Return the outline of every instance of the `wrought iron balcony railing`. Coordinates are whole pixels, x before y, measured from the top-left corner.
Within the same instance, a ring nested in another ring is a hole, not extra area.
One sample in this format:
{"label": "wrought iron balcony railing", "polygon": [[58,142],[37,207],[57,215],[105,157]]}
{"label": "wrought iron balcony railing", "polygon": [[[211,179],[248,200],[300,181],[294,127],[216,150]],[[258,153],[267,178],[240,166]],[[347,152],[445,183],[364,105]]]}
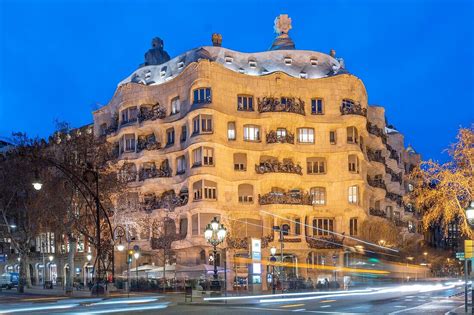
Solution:
{"label": "wrought iron balcony railing", "polygon": [[343,237],[339,237],[335,235],[331,234],[332,235],[322,236],[318,236],[316,235],[312,237],[307,236],[306,241],[309,247],[315,249],[334,249],[342,247],[342,246],[344,239]]}
{"label": "wrought iron balcony railing", "polygon": [[360,104],[355,104],[352,106],[342,106],[340,107],[340,111],[342,115],[358,115],[362,116],[367,117],[367,109],[362,107]]}
{"label": "wrought iron balcony railing", "polygon": [[159,168],[152,167],[154,168],[142,169],[139,172],[139,181],[143,181],[147,179],[153,178],[170,177],[171,177],[172,173],[172,172],[171,168],[167,167],[163,167]]}
{"label": "wrought iron balcony railing", "polygon": [[387,192],[385,197],[395,202],[400,206],[402,206],[403,200],[402,196],[399,195],[391,192]]}
{"label": "wrought iron balcony railing", "polygon": [[298,191],[299,192],[293,191],[287,192],[272,192],[262,195],[258,195],[259,204],[262,205],[277,204],[300,205],[312,205],[312,200],[311,195]]}
{"label": "wrought iron balcony railing", "polygon": [[381,154],[381,151],[379,150],[376,151],[371,149],[368,146],[366,150],[366,151],[369,161],[374,161],[385,164],[385,156],[384,158]]}
{"label": "wrought iron balcony railing", "polygon": [[295,139],[293,133],[286,131],[286,135],[282,136],[277,135],[277,132],[273,130],[266,134],[266,142],[269,143],[285,143],[294,144]]}
{"label": "wrought iron balcony railing", "polygon": [[187,189],[182,189],[177,196],[174,190],[170,190],[165,192],[159,196],[155,195],[154,193],[150,194],[144,196],[143,202],[141,202],[141,208],[147,212],[151,212],[156,209],[166,209],[170,211],[174,211],[174,208],[183,206],[188,203],[188,193]]}
{"label": "wrought iron balcony railing", "polygon": [[162,119],[166,117],[166,108],[165,108],[158,104],[156,104],[152,106],[141,105],[138,115],[138,120],[140,123],[144,121],[151,120]]}
{"label": "wrought iron balcony railing", "polygon": [[386,190],[386,186],[384,181],[381,179],[369,178],[371,177],[367,176],[367,181],[370,186],[383,189]]}
{"label": "wrought iron balcony railing", "polygon": [[299,98],[298,99],[292,98],[286,98],[264,97],[257,99],[258,106],[258,110],[260,113],[269,112],[285,112],[294,113],[302,115],[305,115],[305,110],[304,106],[305,104],[303,100]]}
{"label": "wrought iron balcony railing", "polygon": [[136,152],[140,152],[144,150],[157,150],[161,148],[161,143],[157,142],[155,137],[152,133],[151,135],[143,136],[139,136],[137,142]]}
{"label": "wrought iron balcony railing", "polygon": [[369,214],[375,216],[386,218],[386,214],[384,210],[377,209],[373,208],[369,208]]}
{"label": "wrought iron balcony railing", "polygon": [[371,134],[372,134],[381,138],[382,142],[382,143],[386,144],[387,142],[387,137],[382,128],[380,128],[376,125],[369,122],[368,121],[366,125],[367,131]]}
{"label": "wrought iron balcony railing", "polygon": [[292,173],[302,175],[302,168],[300,165],[296,164],[290,159],[283,159],[283,162],[279,162],[277,159],[273,160],[265,161],[255,165],[255,169],[257,174],[273,173]]}

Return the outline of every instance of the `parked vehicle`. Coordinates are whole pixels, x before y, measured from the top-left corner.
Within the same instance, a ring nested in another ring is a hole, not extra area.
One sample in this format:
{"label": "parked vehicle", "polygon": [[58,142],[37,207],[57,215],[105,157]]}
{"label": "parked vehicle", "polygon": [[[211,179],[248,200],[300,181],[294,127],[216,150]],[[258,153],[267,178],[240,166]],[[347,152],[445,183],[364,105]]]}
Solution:
{"label": "parked vehicle", "polygon": [[6,272],[8,273],[3,273],[0,277],[0,287],[3,288],[11,289],[16,286],[18,286],[19,280],[19,273],[11,272]]}

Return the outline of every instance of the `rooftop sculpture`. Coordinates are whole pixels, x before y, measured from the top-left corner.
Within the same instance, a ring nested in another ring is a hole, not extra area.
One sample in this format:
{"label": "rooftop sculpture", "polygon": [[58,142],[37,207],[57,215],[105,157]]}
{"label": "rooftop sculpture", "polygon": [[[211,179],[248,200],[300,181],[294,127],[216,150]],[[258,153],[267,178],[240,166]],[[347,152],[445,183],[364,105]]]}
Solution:
{"label": "rooftop sculpture", "polygon": [[287,14],[281,14],[275,19],[274,24],[274,32],[279,35],[277,37],[274,41],[270,49],[271,50],[295,50],[295,45],[291,38],[289,37],[288,32],[292,27],[291,22],[293,21],[289,18]]}
{"label": "rooftop sculpture", "polygon": [[170,60],[170,57],[166,51],[164,51],[164,44],[163,40],[158,37],[154,37],[152,41],[152,48],[147,51],[145,55],[145,62],[140,66],[158,65],[166,62]]}

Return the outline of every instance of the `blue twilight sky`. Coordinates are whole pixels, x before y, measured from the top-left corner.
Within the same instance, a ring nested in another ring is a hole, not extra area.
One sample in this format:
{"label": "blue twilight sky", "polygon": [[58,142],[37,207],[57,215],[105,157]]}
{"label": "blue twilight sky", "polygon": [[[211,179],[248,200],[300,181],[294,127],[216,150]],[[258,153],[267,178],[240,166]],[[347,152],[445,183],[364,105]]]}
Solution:
{"label": "blue twilight sky", "polygon": [[210,45],[211,32],[223,33],[223,47],[246,52],[265,51],[273,41],[273,20],[280,13],[288,13],[293,21],[293,29],[290,33],[298,48],[326,52],[333,48],[337,51],[337,56],[345,59],[347,69],[365,82],[369,97],[369,103],[385,106],[389,122],[406,135],[406,144],[410,143],[427,159],[447,160],[446,154],[442,152],[454,139],[459,126],[467,126],[474,121],[474,82],[473,51],[474,17],[473,0],[411,0],[344,1],[332,0],[211,1],[81,0],[0,0],[0,136],[9,136],[12,131],[25,131],[31,136],[47,136],[53,131],[55,119],[68,121],[75,127],[90,123],[92,119],[91,111],[111,98],[118,83],[142,63],[144,53],[149,49],[151,37],[160,36],[165,42],[165,48],[172,57],[196,46]]}

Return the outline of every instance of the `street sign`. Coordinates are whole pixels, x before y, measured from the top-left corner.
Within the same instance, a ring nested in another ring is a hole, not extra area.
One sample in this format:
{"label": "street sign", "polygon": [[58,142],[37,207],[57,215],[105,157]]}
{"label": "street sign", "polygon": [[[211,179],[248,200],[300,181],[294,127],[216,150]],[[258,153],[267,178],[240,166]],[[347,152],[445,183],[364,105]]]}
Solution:
{"label": "street sign", "polygon": [[457,252],[456,254],[456,258],[458,259],[462,259],[460,258],[464,259],[465,255],[464,256],[464,252]]}
{"label": "street sign", "polygon": [[474,257],[473,242],[472,240],[465,240],[465,249],[464,253],[465,253],[464,257],[467,259],[468,258],[472,258]]}

